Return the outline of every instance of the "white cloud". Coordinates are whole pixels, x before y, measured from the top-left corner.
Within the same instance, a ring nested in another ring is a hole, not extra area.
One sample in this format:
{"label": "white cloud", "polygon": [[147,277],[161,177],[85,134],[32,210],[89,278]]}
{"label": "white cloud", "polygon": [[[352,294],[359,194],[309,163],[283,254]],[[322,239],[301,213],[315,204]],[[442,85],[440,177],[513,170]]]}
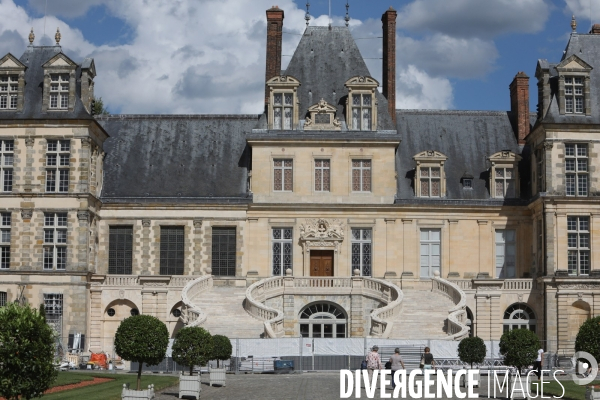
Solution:
{"label": "white cloud", "polygon": [[517,32],[526,33],[533,33],[542,30],[550,13],[550,7],[546,0],[416,0],[399,10],[398,21],[398,27],[414,31],[433,31],[456,37],[470,37],[491,38],[500,34]]}
{"label": "white cloud", "polygon": [[406,69],[404,69],[397,74],[396,104],[396,108],[401,109],[448,109],[453,107],[453,92],[452,87],[448,79],[431,77],[413,65],[409,65]]}
{"label": "white cloud", "polygon": [[565,0],[566,5],[564,9],[565,13],[569,15],[575,15],[578,20],[579,32],[587,32],[587,26],[588,28],[590,19],[596,23],[600,22],[600,3],[596,0],[590,2],[590,0]]}
{"label": "white cloud", "polygon": [[91,7],[106,3],[110,0],[28,0],[28,4],[34,9],[41,14],[47,13],[51,15],[61,16],[69,18],[77,17],[85,14]]}

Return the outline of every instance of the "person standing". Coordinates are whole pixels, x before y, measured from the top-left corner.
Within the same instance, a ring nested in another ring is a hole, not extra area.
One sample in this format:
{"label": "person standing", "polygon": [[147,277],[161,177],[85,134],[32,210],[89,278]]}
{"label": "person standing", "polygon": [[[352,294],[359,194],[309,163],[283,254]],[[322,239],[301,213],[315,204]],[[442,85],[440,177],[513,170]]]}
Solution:
{"label": "person standing", "polygon": [[379,354],[378,353],[378,345],[377,347],[376,345],[372,347],[372,351],[368,354],[366,359],[367,363],[367,370],[368,372],[369,382],[372,382],[372,378],[373,372],[376,368],[377,369],[381,370],[382,368],[381,359]]}
{"label": "person standing", "polygon": [[434,358],[432,354],[430,353],[430,349],[429,347],[425,347],[423,357],[423,370],[432,369],[434,368],[435,364]]}
{"label": "person standing", "polygon": [[401,356],[400,355],[400,349],[395,347],[394,354],[390,357],[389,362],[391,363],[392,379],[392,388],[395,388],[395,383],[394,378],[395,372],[401,369],[405,369],[405,365],[404,364]]}
{"label": "person standing", "polygon": [[534,368],[535,372],[538,377],[538,379],[541,379],[542,374],[542,370],[543,358],[544,350],[539,348],[536,360],[534,363]]}

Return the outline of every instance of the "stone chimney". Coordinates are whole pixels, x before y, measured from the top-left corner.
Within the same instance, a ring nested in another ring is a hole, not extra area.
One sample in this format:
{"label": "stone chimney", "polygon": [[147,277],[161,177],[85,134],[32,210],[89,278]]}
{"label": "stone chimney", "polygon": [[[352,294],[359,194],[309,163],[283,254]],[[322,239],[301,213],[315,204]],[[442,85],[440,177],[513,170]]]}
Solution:
{"label": "stone chimney", "polygon": [[513,126],[519,144],[525,144],[525,137],[529,134],[530,130],[529,103],[529,77],[523,72],[518,72],[510,85],[511,113]]}
{"label": "stone chimney", "polygon": [[600,24],[594,24],[591,29],[590,32],[590,34],[600,34]]}
{"label": "stone chimney", "polygon": [[[266,57],[266,74],[265,83],[270,79],[281,74],[282,44],[282,32],[284,13],[278,6],[274,6],[266,11],[267,21],[267,34]],[[268,104],[269,98],[269,89],[265,85],[265,104]]]}
{"label": "stone chimney", "polygon": [[388,102],[388,111],[395,125],[396,122],[396,63],[396,24],[397,12],[391,7],[382,15],[383,31],[383,66],[382,70],[383,90],[383,94]]}

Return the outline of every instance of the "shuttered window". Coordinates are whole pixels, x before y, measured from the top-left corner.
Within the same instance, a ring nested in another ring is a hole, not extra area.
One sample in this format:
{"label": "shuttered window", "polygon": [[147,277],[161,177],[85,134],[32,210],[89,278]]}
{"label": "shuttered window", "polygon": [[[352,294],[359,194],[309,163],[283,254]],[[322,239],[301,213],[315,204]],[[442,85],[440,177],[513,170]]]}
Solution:
{"label": "shuttered window", "polygon": [[213,227],[212,232],[212,274],[216,276],[235,276],[236,264],[236,227]]}
{"label": "shuttered window", "polygon": [[110,227],[109,232],[109,274],[132,274],[132,253],[133,231],[132,227],[122,227]]}
{"label": "shuttered window", "polygon": [[184,271],[184,227],[161,227],[160,258],[160,275],[183,275]]}

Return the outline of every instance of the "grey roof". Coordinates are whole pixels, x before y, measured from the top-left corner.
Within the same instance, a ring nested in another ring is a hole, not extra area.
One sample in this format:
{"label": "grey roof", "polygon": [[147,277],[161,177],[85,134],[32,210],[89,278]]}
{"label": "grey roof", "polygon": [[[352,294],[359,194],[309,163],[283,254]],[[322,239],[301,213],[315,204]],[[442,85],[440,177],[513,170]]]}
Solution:
{"label": "grey roof", "polygon": [[[398,201],[432,201],[415,197],[413,185],[416,164],[413,157],[422,151],[431,150],[439,151],[448,157],[445,166],[447,196],[443,200],[487,200],[497,203],[497,199],[490,199],[489,184],[489,163],[486,159],[497,151],[508,150],[519,154],[520,150],[507,112],[481,111],[400,110],[396,110],[397,128],[403,138],[396,155],[396,165],[398,176]],[[472,189],[463,189],[461,179],[465,173],[475,176]]]}
{"label": "grey roof", "polygon": [[[298,90],[298,95],[300,103],[300,120],[304,118],[309,107],[317,103],[321,98],[325,99],[328,103],[337,107],[337,116],[340,121],[345,121],[344,108],[348,91],[344,84],[349,79],[355,76],[372,76],[368,69],[360,52],[348,28],[344,27],[322,27],[314,26],[306,29],[284,74],[293,76],[300,81],[301,85]],[[388,111],[388,102],[382,94],[376,91],[376,96],[378,103],[378,129],[386,130],[395,129]]]}
{"label": "grey roof", "polygon": [[557,64],[549,63],[547,65],[550,71],[551,79],[551,87],[552,97],[549,109],[543,121],[549,123],[555,123],[596,124],[600,123],[600,35],[596,34],[584,34],[572,33],[568,44],[561,60],[565,60],[571,56],[575,55],[593,67],[590,77],[590,84],[591,116],[580,115],[576,114],[560,114],[557,102],[558,83],[556,81],[558,73],[556,69]]}
{"label": "grey roof", "polygon": [[[0,114],[0,119],[49,119],[53,120],[60,119],[87,119],[92,120],[93,118],[85,109],[81,100],[80,87],[79,82],[77,85],[76,100],[73,111],[55,111],[43,113],[42,110],[43,88],[44,70],[42,66],[55,55],[63,52],[60,46],[29,46],[25,52],[19,59],[27,68],[25,71],[25,81],[24,104],[22,112],[2,111]],[[81,68],[78,64],[75,77],[79,80],[81,76]]]}
{"label": "grey roof", "polygon": [[250,161],[245,134],[256,126],[259,115],[163,115],[114,115],[97,119],[111,137],[103,144],[107,155],[104,162],[104,185],[101,197],[104,202],[128,202],[132,201],[147,202],[165,201],[170,202],[250,202],[247,189],[247,168]]}

